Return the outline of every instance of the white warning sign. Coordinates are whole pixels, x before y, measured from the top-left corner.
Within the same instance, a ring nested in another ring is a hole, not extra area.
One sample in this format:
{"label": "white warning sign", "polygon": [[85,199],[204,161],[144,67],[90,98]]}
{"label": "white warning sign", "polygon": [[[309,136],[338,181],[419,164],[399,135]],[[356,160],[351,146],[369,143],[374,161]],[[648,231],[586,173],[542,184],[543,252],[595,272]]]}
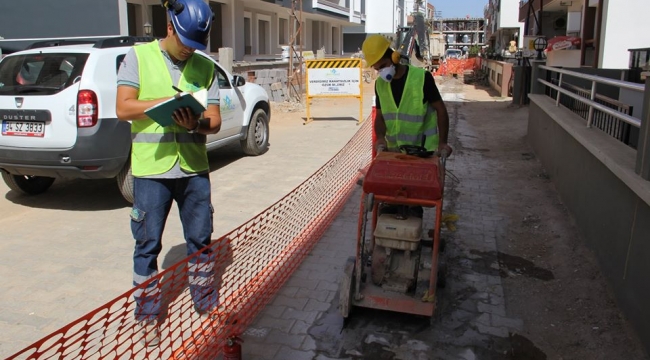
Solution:
{"label": "white warning sign", "polygon": [[361,96],[361,77],[359,68],[307,68],[308,88],[308,96]]}

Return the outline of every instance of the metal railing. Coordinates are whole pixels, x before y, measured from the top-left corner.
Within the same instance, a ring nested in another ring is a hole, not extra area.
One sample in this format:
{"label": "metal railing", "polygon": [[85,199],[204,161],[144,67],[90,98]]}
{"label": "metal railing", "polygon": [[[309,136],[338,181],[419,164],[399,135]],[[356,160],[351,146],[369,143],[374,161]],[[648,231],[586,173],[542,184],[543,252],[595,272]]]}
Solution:
{"label": "metal railing", "polygon": [[[612,120],[621,121],[639,129],[642,122],[638,119],[629,115],[630,108],[624,106],[618,101],[597,94],[597,84],[607,85],[638,92],[643,93],[645,89],[643,85],[629,82],[596,76],[558,68],[541,65],[540,68],[549,72],[560,74],[556,85],[552,82],[539,78],[537,80],[548,88],[555,90],[555,95],[550,97],[555,98],[556,107],[561,104],[562,95],[585,105],[581,107],[576,107],[574,112],[586,119],[588,127],[596,126],[610,135],[617,138],[618,130],[614,129],[610,129],[612,124]],[[581,89],[577,91],[574,85],[563,83],[563,77],[564,75],[584,80],[590,81],[591,85],[590,89]],[[594,116],[595,112],[604,114],[605,116],[600,115],[595,118]]]}
{"label": "metal railing", "polygon": [[[631,125],[622,121],[615,117],[595,109],[593,113],[593,118],[592,125],[597,128],[605,132],[609,135],[630,146],[635,147],[635,141],[631,141]],[[627,115],[632,115],[634,108],[630,105],[600,94],[596,94],[594,101],[608,107]],[[585,102],[576,101],[572,98],[560,95],[560,99],[559,103],[577,115],[587,120],[589,111],[589,107]],[[562,87],[586,99],[591,98],[590,90],[577,86],[571,84],[565,81],[562,85]],[[557,84],[559,79],[551,79],[552,83]],[[550,96],[556,98],[557,94]]]}

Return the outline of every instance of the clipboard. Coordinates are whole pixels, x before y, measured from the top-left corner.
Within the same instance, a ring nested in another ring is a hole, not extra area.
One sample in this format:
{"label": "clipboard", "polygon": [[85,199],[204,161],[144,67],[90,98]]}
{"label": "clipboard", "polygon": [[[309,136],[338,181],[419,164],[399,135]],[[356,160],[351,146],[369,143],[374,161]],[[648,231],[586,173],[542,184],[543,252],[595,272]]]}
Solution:
{"label": "clipboard", "polygon": [[146,115],[160,125],[164,127],[168,126],[174,123],[172,115],[178,108],[189,107],[196,116],[204,112],[207,108],[207,102],[208,92],[205,88],[193,93],[185,92],[179,93],[174,97],[161,103],[144,110]]}

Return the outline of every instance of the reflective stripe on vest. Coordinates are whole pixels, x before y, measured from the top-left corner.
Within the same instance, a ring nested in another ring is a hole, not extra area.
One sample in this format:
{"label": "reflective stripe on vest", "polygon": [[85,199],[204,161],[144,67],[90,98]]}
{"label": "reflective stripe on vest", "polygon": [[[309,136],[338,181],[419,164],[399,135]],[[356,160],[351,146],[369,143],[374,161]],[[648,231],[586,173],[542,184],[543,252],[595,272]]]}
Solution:
{"label": "reflective stripe on vest", "polygon": [[386,140],[388,148],[397,148],[402,145],[414,145],[421,146],[423,137],[425,136],[425,147],[429,150],[436,150],[439,142],[437,123],[437,114],[429,103],[423,103],[425,70],[410,65],[400,103],[398,108],[394,100],[390,83],[379,79],[375,83],[377,93],[381,106],[381,110],[386,126]]}
{"label": "reflective stripe on vest", "polygon": [[[183,170],[190,173],[206,172],[209,168],[206,147],[206,136],[199,134],[189,134],[186,129],[175,124],[164,127],[150,119],[132,121],[131,129],[132,135],[132,174],[137,177],[162,174],[170,170],[178,160]],[[177,92],[172,88],[173,82],[157,40],[147,44],[138,45],[134,47],[138,62],[140,83],[138,100],[148,100],[172,97]],[[186,91],[195,91],[202,88],[209,88],[213,80],[214,66],[210,61],[197,54],[190,56],[185,65],[177,88]]]}

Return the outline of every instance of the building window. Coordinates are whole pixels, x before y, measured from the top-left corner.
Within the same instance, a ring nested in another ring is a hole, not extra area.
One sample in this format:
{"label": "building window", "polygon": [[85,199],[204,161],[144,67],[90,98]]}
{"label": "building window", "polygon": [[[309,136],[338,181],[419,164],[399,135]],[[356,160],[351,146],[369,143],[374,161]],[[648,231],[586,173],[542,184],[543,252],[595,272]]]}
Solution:
{"label": "building window", "polygon": [[249,55],[252,54],[251,37],[251,31],[252,33],[251,24],[251,20],[249,17],[245,17],[244,20],[244,41],[245,55]]}
{"label": "building window", "polygon": [[288,23],[288,19],[279,18],[279,43],[283,45],[287,44],[289,43],[288,32],[289,34]]}
{"label": "building window", "polygon": [[[270,54],[270,21],[258,19],[258,54]],[[257,15],[260,16],[262,15]]]}
{"label": "building window", "polygon": [[167,23],[168,25],[167,13],[164,7],[160,6],[151,6],[150,8],[152,19],[153,31],[152,35],[157,38],[162,38],[166,37],[167,33]]}

